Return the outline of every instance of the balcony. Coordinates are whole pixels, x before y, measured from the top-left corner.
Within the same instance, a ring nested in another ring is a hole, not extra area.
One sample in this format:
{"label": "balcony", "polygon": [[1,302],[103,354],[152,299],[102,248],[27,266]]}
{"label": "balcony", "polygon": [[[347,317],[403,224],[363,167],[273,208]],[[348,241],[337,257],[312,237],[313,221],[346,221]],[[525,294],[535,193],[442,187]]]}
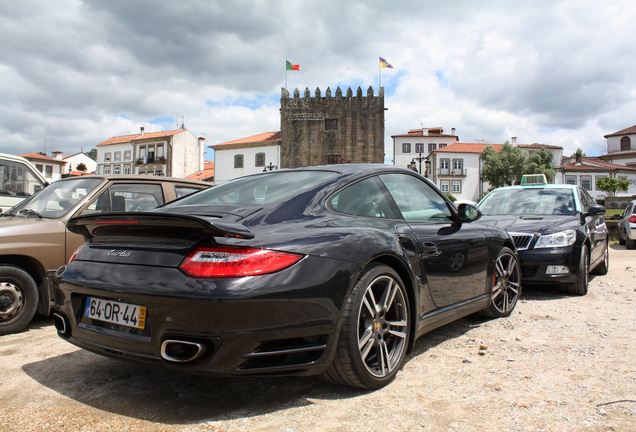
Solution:
{"label": "balcony", "polygon": [[158,164],[166,164],[166,158],[164,157],[160,157],[146,156],[148,157],[138,158],[136,161],[136,165]]}
{"label": "balcony", "polygon": [[443,177],[445,176],[450,177],[466,177],[467,175],[467,170],[465,169],[438,169],[438,176]]}

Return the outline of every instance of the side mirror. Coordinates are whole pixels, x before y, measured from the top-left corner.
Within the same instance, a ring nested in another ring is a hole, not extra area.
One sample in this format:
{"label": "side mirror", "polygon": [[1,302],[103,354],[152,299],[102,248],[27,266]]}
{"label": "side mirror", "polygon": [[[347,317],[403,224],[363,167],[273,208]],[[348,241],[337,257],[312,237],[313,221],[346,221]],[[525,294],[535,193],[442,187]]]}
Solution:
{"label": "side mirror", "polygon": [[585,213],[585,216],[590,216],[604,214],[606,213],[606,210],[604,206],[596,204],[592,205],[591,205],[587,213]]}
{"label": "side mirror", "polygon": [[474,206],[469,204],[463,203],[458,206],[458,216],[460,222],[472,222],[477,220],[482,217],[482,213]]}

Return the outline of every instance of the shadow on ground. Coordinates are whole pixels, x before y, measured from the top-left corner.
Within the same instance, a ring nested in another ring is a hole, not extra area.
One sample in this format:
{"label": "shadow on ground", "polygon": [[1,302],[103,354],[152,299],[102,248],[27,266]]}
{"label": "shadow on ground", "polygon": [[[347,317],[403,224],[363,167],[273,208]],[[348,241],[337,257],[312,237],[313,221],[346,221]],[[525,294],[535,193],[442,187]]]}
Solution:
{"label": "shadow on ground", "polygon": [[134,418],[167,424],[186,424],[204,421],[224,420],[261,415],[274,411],[312,404],[311,398],[326,399],[354,397],[364,393],[357,390],[330,385],[315,378],[277,377],[255,378],[214,378],[176,373],[162,369],[129,363],[107,358],[82,350],[78,350],[71,353],[24,365],[22,369],[31,377],[48,388],[78,402],[105,411]]}
{"label": "shadow on ground", "polygon": [[[22,369],[31,377],[46,387],[75,401],[108,412],[133,418],[167,424],[190,424],[205,421],[217,421],[256,416],[291,408],[312,404],[312,399],[321,400],[345,399],[363,395],[369,392],[327,384],[316,377],[258,377],[216,378],[178,373],[158,368],[110,359],[79,349],[70,353],[24,365]],[[457,338],[489,320],[475,316],[469,316],[428,333],[418,340],[407,362],[449,339]],[[565,296],[549,288],[533,289],[523,293],[523,301],[545,301]],[[48,325],[48,321],[44,319],[35,326]]]}

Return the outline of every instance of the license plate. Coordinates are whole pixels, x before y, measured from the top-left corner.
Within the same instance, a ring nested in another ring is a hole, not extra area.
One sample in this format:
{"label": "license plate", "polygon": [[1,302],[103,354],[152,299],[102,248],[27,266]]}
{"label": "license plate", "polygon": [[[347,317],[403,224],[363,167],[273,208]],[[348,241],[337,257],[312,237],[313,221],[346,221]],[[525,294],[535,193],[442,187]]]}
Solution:
{"label": "license plate", "polygon": [[87,297],[84,316],[95,320],[112,323],[140,329],[145,329],[146,313],[146,307],[138,305],[91,297]]}

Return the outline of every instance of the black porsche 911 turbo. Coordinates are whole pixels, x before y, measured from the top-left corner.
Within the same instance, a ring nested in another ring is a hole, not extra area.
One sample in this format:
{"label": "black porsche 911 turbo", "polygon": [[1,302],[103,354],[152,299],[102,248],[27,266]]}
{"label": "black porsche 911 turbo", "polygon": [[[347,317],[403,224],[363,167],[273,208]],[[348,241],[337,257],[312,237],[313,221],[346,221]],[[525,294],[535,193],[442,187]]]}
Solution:
{"label": "black porsche 911 turbo", "polygon": [[88,242],[55,275],[55,323],[59,336],[78,346],[106,356],[160,365],[172,369],[215,376],[284,374],[289,375],[319,375],[332,383],[370,389],[383,387],[394,378],[416,338],[431,330],[475,312],[494,318],[511,315],[521,292],[520,266],[511,237],[504,230],[476,222],[481,213],[465,203],[457,209],[431,182],[412,171],[387,165],[344,164],[274,171],[240,178],[147,212],[92,215],[73,219],[68,228],[84,235]]}

